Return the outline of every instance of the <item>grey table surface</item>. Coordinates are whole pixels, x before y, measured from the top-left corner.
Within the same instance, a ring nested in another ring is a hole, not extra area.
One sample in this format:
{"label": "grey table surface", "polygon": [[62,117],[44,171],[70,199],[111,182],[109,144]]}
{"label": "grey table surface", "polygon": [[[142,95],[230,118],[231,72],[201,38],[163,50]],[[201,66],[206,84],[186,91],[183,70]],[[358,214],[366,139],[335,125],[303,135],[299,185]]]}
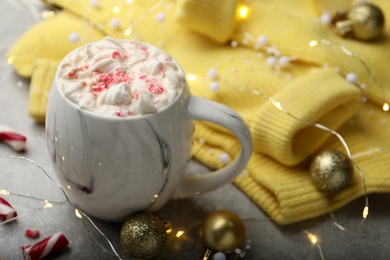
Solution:
{"label": "grey table surface", "polygon": [[[250,241],[251,248],[246,250],[245,259],[390,259],[390,194],[377,194],[369,195],[370,209],[369,217],[362,227],[355,233],[342,231],[335,226],[331,217],[327,215],[293,224],[284,226],[277,225],[233,184],[229,184],[215,191],[189,199],[173,200],[155,214],[170,222],[174,232],[182,229],[185,233],[179,238],[169,234],[165,249],[157,259],[199,259],[203,247],[198,234],[200,223],[208,213],[221,209],[232,211],[242,219],[246,228],[246,236]],[[6,61],[6,51],[31,25],[37,22],[37,13],[31,12],[27,5],[37,5],[40,1],[0,0],[0,16],[2,20],[0,28],[0,124],[9,126],[20,131],[27,136],[27,151],[22,155],[35,161],[51,175],[53,170],[46,145],[44,125],[35,122],[27,113],[29,89],[29,79],[20,78]],[[12,205],[25,214],[30,214],[11,223],[0,226],[0,259],[23,259],[21,246],[37,242],[24,236],[24,230],[28,228],[38,228],[44,237],[61,231],[69,238],[70,244],[67,249],[54,256],[55,259],[116,259],[95,243],[90,233],[99,237],[90,225],[85,228],[82,221],[75,216],[73,208],[69,205],[55,207],[38,211],[33,210],[43,206],[42,202],[29,199],[12,196]],[[5,189],[14,192],[51,200],[64,200],[58,187],[43,174],[38,167],[24,160],[7,158],[11,155],[18,155],[10,147],[0,142],[0,190]],[[364,205],[364,199],[358,199],[334,213],[338,222],[347,227],[356,228],[361,218],[361,212]],[[126,257],[120,246],[119,239],[120,224],[95,220],[96,224],[112,242],[119,254],[125,259]],[[208,169],[196,162],[190,162],[189,171],[198,173],[207,172]],[[307,232],[314,234],[320,239],[319,246],[313,246],[308,239]],[[237,255],[229,255],[227,259],[238,259]],[[104,242],[100,236],[99,241]]]}

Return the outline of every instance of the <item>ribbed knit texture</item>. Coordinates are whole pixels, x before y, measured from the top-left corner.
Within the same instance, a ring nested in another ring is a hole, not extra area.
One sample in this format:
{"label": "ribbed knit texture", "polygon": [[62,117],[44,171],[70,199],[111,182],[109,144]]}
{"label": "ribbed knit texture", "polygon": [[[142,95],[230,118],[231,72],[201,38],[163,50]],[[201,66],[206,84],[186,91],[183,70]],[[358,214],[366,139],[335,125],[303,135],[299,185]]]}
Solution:
{"label": "ribbed knit texture", "polygon": [[[250,14],[245,22],[235,21],[232,10],[236,2],[182,0],[173,7],[171,2],[136,1],[128,5],[126,1],[99,1],[99,8],[92,7],[89,0],[53,0],[52,3],[64,8],[55,18],[34,26],[14,44],[7,55],[14,58],[14,67],[23,76],[33,76],[31,99],[36,96],[32,91],[41,88],[43,92],[50,88],[53,73],[44,74],[43,70],[54,71],[57,63],[70,50],[84,43],[98,39],[105,35],[138,39],[162,48],[172,55],[182,66],[186,73],[196,75],[198,79],[189,81],[192,94],[222,103],[237,111],[246,121],[250,128],[254,146],[252,157],[245,170],[239,174],[235,182],[239,188],[278,223],[285,224],[317,216],[336,209],[363,195],[364,191],[360,175],[355,171],[352,185],[334,196],[328,196],[317,189],[310,180],[309,164],[316,152],[326,148],[333,148],[345,151],[339,139],[328,132],[314,127],[312,123],[319,123],[339,133],[346,141],[356,162],[362,170],[365,177],[368,192],[390,192],[390,175],[386,162],[390,161],[390,152],[387,147],[390,141],[390,115],[380,109],[385,99],[389,103],[390,69],[390,27],[386,26],[386,37],[370,43],[349,39],[343,39],[334,34],[330,27],[318,22],[319,12],[327,2],[322,0],[312,1],[303,0],[285,1],[250,1]],[[212,168],[224,167],[219,158],[222,153],[227,153],[234,159],[240,148],[236,139],[227,130],[210,123],[196,122],[193,152],[194,158]],[[267,66],[265,59],[254,48],[254,41],[260,35],[266,35],[270,45],[274,46],[284,55],[293,56],[296,60],[279,72]],[[351,72],[357,73],[359,84],[364,83],[366,88],[347,82],[344,77]],[[386,17],[390,17],[390,2],[386,0],[372,1],[382,7]],[[79,32],[81,40],[75,44],[69,42],[68,37],[71,32]],[[212,67],[218,71],[218,79],[210,79],[207,74]],[[218,91],[211,91],[209,86],[215,80],[219,85]],[[45,110],[33,115],[37,119],[44,118]],[[238,43],[238,47],[232,47],[229,42],[221,43],[232,39]],[[313,39],[320,43],[315,47],[308,46]],[[119,13],[113,13],[113,6],[121,7]],[[155,18],[162,14],[166,16],[164,22]],[[112,26],[112,18],[116,19],[116,27]],[[125,29],[131,29],[130,35],[125,34]],[[360,101],[366,96],[368,101]]]}
{"label": "ribbed knit texture", "polygon": [[59,62],[47,59],[39,59],[35,64],[36,68],[31,79],[31,86],[29,96],[28,113],[39,122],[45,122],[46,107],[47,105],[48,97],[51,86],[56,73]]}
{"label": "ribbed knit texture", "polygon": [[203,34],[215,41],[219,43],[225,43],[229,38],[235,26],[235,17],[238,0],[215,0],[211,1],[207,0],[182,0],[178,2],[178,6],[176,16],[177,21],[185,26]]}

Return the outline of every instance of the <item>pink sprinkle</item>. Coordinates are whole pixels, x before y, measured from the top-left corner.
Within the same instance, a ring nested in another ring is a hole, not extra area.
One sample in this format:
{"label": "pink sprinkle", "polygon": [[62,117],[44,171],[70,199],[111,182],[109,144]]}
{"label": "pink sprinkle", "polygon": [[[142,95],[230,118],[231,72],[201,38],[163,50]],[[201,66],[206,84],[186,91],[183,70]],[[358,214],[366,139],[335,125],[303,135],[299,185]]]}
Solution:
{"label": "pink sprinkle", "polygon": [[105,87],[105,86],[104,82],[100,82],[96,84],[92,87],[93,91],[102,91]]}
{"label": "pink sprinkle", "polygon": [[72,71],[68,73],[68,78],[73,79],[77,79],[77,71]]}
{"label": "pink sprinkle", "polygon": [[147,51],[148,47],[144,45],[140,45],[140,49],[143,51]]}
{"label": "pink sprinkle", "polygon": [[133,112],[128,110],[117,110],[115,113],[116,116],[120,117],[124,117],[133,115]]}
{"label": "pink sprinkle", "polygon": [[123,117],[124,115],[123,116],[123,111],[121,110],[117,110],[115,113],[117,117]]}
{"label": "pink sprinkle", "polygon": [[132,97],[132,99],[138,100],[139,98],[140,93],[135,93]]}
{"label": "pink sprinkle", "polygon": [[38,237],[40,234],[39,230],[37,229],[27,229],[25,232],[25,234],[27,237],[34,238]]}
{"label": "pink sprinkle", "polygon": [[93,84],[93,91],[96,86],[96,91],[100,91],[104,89],[104,88],[108,89],[109,88],[113,85],[124,82],[130,84],[131,82],[134,78],[133,77],[126,74],[121,71],[114,71],[113,73],[109,72],[98,74],[98,82]]}
{"label": "pink sprinkle", "polygon": [[81,71],[85,70],[89,68],[89,65],[85,65],[80,67],[79,68],[80,72]]}
{"label": "pink sprinkle", "polygon": [[121,59],[121,53],[120,55],[119,51],[114,51],[112,54],[112,58],[115,59]]}
{"label": "pink sprinkle", "polygon": [[156,94],[160,94],[164,92],[164,88],[160,85],[149,84],[148,89],[151,93]]}

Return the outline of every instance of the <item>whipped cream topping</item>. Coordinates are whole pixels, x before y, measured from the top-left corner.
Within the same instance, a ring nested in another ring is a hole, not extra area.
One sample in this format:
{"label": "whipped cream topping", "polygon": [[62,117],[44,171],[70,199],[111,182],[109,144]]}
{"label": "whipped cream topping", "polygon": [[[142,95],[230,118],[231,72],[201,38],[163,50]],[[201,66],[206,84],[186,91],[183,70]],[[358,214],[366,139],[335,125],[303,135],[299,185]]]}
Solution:
{"label": "whipped cream topping", "polygon": [[61,64],[58,73],[58,80],[59,86],[65,97],[83,109],[105,116],[127,117],[155,113],[171,103],[185,86],[185,78],[177,63],[166,53],[155,47],[132,40],[117,40],[110,37],[106,37],[99,41],[80,48],[69,54]]}

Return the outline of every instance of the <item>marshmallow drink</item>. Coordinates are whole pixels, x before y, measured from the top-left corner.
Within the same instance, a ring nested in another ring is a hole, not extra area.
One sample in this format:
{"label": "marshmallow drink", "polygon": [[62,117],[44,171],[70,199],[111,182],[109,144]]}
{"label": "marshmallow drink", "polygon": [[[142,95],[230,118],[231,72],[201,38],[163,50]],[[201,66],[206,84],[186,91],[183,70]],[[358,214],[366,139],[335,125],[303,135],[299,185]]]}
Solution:
{"label": "marshmallow drink", "polygon": [[[49,94],[45,124],[48,149],[51,156],[56,174],[71,203],[80,210],[95,217],[109,221],[123,221],[133,214],[143,211],[155,212],[172,198],[182,198],[189,197],[216,189],[231,181],[242,171],[250,157],[252,149],[250,132],[242,118],[230,108],[203,98],[191,95],[184,73],[179,64],[166,53],[151,45],[131,40],[116,40],[112,38],[104,38],[101,40],[75,49],[64,58],[59,66]],[[235,155],[235,159],[223,168],[200,176],[194,176],[187,173],[187,165],[191,158],[191,153],[195,120],[212,122],[231,131],[241,144],[241,152]]]}
{"label": "marshmallow drink", "polygon": [[132,40],[117,40],[110,37],[106,37],[101,40],[85,46],[67,56],[58,71],[58,83],[65,97],[81,108],[103,116],[130,117],[153,113],[155,113],[170,104],[177,97],[179,92],[186,86],[184,74],[175,61],[165,52],[155,47]]}

